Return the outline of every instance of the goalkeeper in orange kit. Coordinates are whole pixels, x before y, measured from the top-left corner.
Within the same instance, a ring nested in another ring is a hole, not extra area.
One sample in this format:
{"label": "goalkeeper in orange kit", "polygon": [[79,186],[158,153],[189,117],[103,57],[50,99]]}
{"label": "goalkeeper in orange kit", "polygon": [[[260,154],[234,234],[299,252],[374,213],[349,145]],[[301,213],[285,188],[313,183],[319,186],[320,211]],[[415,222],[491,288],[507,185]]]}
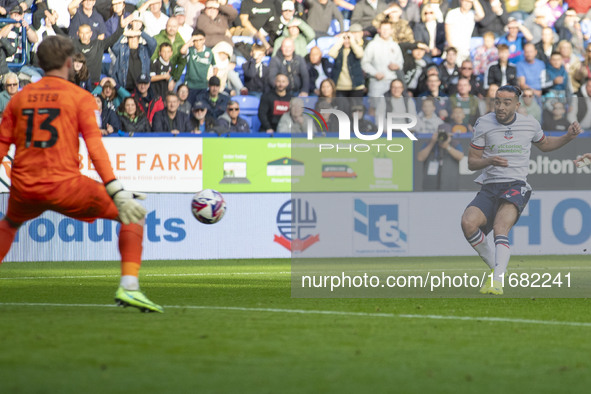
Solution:
{"label": "goalkeeper in orange kit", "polygon": [[[139,289],[138,275],[141,263],[144,218],[147,211],[135,199],[145,199],[145,195],[124,190],[122,184],[116,179],[101,138],[101,133],[97,124],[98,110],[94,97],[83,89],[68,81],[72,71],[74,48],[71,39],[61,36],[51,36],[42,41],[37,51],[38,59],[46,75],[39,81],[28,85],[10,100],[4,112],[0,130],[0,158],[6,155],[11,144],[15,144],[16,150],[11,172],[11,187],[6,215],[0,222],[0,262],[4,259],[10,248],[18,229],[25,221],[33,219],[48,209],[82,221],[92,222],[98,218],[117,220],[122,223],[119,235],[119,248],[121,255],[121,282],[114,298],[118,305],[135,307],[145,312],[163,312],[162,307],[149,300]],[[104,184],[95,181],[80,173],[79,146],[79,132],[84,139],[91,159]]]}

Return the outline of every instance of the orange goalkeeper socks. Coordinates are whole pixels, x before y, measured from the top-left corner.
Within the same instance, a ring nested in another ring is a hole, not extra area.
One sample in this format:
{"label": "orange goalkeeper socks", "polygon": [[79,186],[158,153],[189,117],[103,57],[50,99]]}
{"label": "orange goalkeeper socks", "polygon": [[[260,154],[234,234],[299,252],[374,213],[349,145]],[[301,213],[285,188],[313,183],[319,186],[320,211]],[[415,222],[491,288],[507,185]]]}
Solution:
{"label": "orange goalkeeper socks", "polygon": [[2,262],[7,253],[8,253],[16,235],[18,228],[10,226],[9,222],[5,219],[0,221],[0,263]]}
{"label": "orange goalkeeper socks", "polygon": [[143,226],[133,223],[128,225],[122,224],[119,236],[119,248],[121,256],[121,268],[122,276],[126,275],[138,277],[141,262],[143,235]]}

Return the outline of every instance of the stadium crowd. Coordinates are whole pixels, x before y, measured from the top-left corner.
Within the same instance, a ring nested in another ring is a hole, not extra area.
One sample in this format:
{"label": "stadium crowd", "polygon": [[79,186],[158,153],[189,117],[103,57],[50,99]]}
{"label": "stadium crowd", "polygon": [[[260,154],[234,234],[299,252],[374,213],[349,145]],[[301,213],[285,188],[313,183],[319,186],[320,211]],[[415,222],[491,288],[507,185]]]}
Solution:
{"label": "stadium crowd", "polygon": [[[191,133],[263,132],[270,133],[305,132],[304,107],[339,109],[360,116],[359,128],[363,132],[375,131],[375,116],[384,111],[416,113],[418,120],[415,133],[436,133],[443,122],[450,124],[452,133],[470,133],[477,117],[491,111],[497,87],[510,83],[523,89],[521,111],[537,118],[546,130],[566,130],[570,121],[578,120],[584,129],[591,128],[591,36],[591,0],[293,0],[0,0],[0,51],[0,71],[2,78],[0,113],[19,88],[43,76],[35,55],[39,44],[50,35],[70,35],[76,47],[73,81],[94,95],[101,110],[102,135],[150,132]],[[328,131],[337,131],[334,115],[328,121]]]}

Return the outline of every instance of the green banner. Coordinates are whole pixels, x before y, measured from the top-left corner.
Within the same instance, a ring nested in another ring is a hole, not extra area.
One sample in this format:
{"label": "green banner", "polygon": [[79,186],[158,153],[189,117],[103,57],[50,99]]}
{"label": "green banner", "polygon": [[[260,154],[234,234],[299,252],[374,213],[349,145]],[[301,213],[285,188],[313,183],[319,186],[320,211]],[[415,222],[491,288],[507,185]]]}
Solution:
{"label": "green banner", "polygon": [[203,139],[203,188],[210,188],[223,192],[297,192],[374,191],[412,191],[413,181],[413,155],[412,142],[407,138],[394,138],[391,142],[383,139],[360,144],[358,139],[352,143],[326,138],[319,138],[311,141],[301,138],[294,139],[284,138],[249,138],[217,139]]}

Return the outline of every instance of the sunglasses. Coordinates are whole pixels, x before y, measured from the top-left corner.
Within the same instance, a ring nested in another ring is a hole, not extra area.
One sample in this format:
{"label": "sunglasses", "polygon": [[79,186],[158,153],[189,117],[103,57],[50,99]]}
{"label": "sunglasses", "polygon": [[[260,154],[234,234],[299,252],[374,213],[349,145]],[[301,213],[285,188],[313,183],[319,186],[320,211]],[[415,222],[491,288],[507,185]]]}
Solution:
{"label": "sunglasses", "polygon": [[426,14],[424,15],[430,15],[434,14],[434,12],[429,11],[424,13]]}
{"label": "sunglasses", "polygon": [[228,111],[238,111],[241,109],[237,108],[228,108]]}
{"label": "sunglasses", "polygon": [[462,70],[471,70],[474,68],[470,67],[461,67]]}
{"label": "sunglasses", "polygon": [[201,112],[207,110],[204,108],[199,108],[194,110],[197,112]]}
{"label": "sunglasses", "polygon": [[7,87],[18,87],[18,83],[13,83],[11,84],[6,84]]}

